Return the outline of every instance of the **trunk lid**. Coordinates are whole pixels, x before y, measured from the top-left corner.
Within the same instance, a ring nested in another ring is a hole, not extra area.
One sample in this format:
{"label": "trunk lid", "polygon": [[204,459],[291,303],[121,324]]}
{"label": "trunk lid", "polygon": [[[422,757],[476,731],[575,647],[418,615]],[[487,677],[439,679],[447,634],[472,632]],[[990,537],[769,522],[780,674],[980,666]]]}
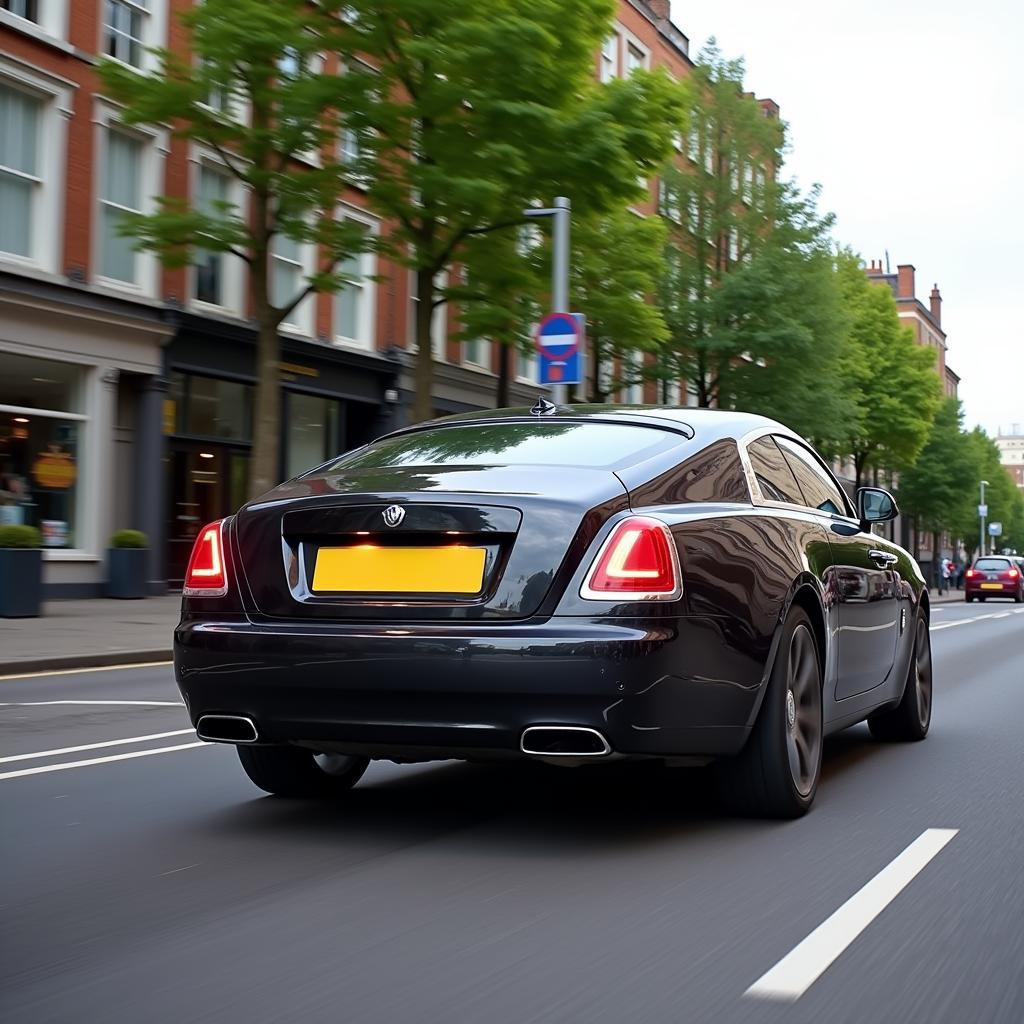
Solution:
{"label": "trunk lid", "polygon": [[253,617],[277,620],[498,621],[527,618],[554,604],[597,530],[610,514],[628,506],[627,492],[612,470],[527,465],[511,467],[374,467],[316,473],[288,482],[240,509],[233,534],[244,580],[243,597]]}

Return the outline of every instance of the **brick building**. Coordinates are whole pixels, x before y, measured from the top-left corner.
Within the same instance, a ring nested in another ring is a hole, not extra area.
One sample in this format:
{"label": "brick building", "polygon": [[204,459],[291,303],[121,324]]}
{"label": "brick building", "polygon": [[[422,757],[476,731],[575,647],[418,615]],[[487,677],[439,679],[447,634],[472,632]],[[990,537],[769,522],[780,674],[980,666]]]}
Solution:
{"label": "brick building", "polygon": [[[149,47],[185,48],[178,17],[194,0],[0,0],[0,520],[33,522],[44,528],[47,596],[93,595],[103,587],[106,540],[116,527],[137,527],[150,535],[152,589],[180,579],[197,527],[236,508],[246,494],[255,367],[255,342],[242,263],[229,255],[209,255],[188,269],[168,269],[117,235],[116,222],[124,211],[150,212],[158,194],[187,195],[196,200],[226,199],[244,208],[245,198],[214,154],[158,129],[128,128],[118,122],[118,109],[98,92],[95,63],[104,54],[144,70],[154,65]],[[409,272],[368,254],[360,258],[361,283],[304,301],[282,329],[282,478],[401,422],[413,391],[410,368],[402,353],[409,343],[414,302]],[[687,37],[670,21],[669,0],[619,0],[614,26],[595,58],[594,75],[602,80],[660,66],[680,80],[692,70]],[[462,346],[452,341],[452,318],[443,306],[435,316],[435,409],[440,415],[494,404],[497,347],[484,340]],[[297,281],[316,264],[312,247],[284,243],[273,252],[275,274]],[[355,181],[340,212],[372,232],[382,230]],[[537,392],[535,362],[520,357],[511,390],[513,403],[528,403]],[[657,401],[654,383],[622,390],[621,401]],[[659,184],[652,180],[637,214],[656,214]],[[44,472],[55,461],[66,468],[61,474]],[[678,387],[660,397],[679,402]],[[679,138],[677,160],[689,159]]]}
{"label": "brick building", "polygon": [[1021,431],[1020,424],[1013,424],[1008,433],[1000,429],[995,440],[1000,452],[1001,463],[1011,477],[1018,488],[1024,491],[1024,432]]}
{"label": "brick building", "polygon": [[932,348],[936,353],[936,367],[946,395],[950,397],[957,397],[960,378],[947,364],[947,336],[942,327],[941,314],[942,298],[937,284],[932,286],[927,307],[916,295],[915,266],[908,264],[898,264],[896,274],[889,273],[880,262],[872,260],[866,271],[868,278],[874,282],[887,284],[892,291],[897,304],[898,315],[902,323],[913,330],[915,343]]}

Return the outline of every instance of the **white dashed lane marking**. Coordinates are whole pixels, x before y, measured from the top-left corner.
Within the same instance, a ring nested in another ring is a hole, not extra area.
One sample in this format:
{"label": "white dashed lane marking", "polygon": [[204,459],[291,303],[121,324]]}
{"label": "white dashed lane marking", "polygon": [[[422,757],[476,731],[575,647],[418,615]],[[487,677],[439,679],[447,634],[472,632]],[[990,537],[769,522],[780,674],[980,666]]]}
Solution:
{"label": "white dashed lane marking", "polygon": [[53,749],[37,752],[0,757],[0,763],[8,763],[18,761],[44,758],[54,756],[133,743],[139,743],[188,734],[194,735],[194,730],[189,728],[179,730],[80,745]]}
{"label": "white dashed lane marking", "polygon": [[960,830],[934,828],[925,830],[919,837],[746,991],[746,996],[783,1001],[793,1001],[799,998],[948,843]]}

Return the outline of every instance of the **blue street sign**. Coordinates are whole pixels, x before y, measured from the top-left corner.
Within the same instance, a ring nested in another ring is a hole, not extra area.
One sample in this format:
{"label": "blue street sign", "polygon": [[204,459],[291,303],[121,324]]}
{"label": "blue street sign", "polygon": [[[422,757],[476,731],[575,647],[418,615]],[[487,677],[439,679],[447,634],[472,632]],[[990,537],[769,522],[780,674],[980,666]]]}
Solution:
{"label": "blue street sign", "polygon": [[540,384],[573,384],[582,382],[582,345],[584,334],[584,319],[583,314],[551,313],[541,321],[534,339],[539,356]]}

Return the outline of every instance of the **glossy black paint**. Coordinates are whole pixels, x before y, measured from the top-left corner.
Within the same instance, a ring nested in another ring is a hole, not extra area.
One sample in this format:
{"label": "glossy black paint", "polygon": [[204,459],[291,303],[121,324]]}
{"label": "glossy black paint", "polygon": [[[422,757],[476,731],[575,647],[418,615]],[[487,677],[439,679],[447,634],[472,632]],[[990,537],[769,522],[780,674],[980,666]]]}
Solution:
{"label": "glossy black paint", "polygon": [[[836,730],[900,699],[912,649],[912,625],[925,593],[918,569],[905,551],[862,530],[851,505],[839,516],[763,500],[743,455],[747,441],[763,432],[789,435],[785,428],[759,417],[702,410],[571,408],[556,414],[570,421],[609,420],[665,431],[671,443],[643,462],[604,469],[523,466],[366,468],[347,473],[325,467],[285,484],[242,509],[227,530],[232,591],[224,600],[186,600],[175,636],[175,672],[193,721],[205,713],[245,714],[258,723],[262,739],[411,760],[441,757],[516,756],[522,728],[536,724],[591,726],[606,735],[616,753],[635,756],[714,757],[738,752],[756,718],[784,618],[795,601],[811,615],[821,658],[826,731]],[[388,600],[358,595],[313,595],[304,584],[317,545],[348,543],[368,533],[375,544],[432,543],[450,531],[488,548],[486,584],[477,597]],[[676,542],[684,582],[682,599],[664,604],[583,600],[579,588],[598,548],[620,519],[635,512],[655,515],[668,525]],[[399,503],[407,514],[397,528],[383,526],[383,509]],[[483,422],[524,419],[507,410],[475,417]]]}

